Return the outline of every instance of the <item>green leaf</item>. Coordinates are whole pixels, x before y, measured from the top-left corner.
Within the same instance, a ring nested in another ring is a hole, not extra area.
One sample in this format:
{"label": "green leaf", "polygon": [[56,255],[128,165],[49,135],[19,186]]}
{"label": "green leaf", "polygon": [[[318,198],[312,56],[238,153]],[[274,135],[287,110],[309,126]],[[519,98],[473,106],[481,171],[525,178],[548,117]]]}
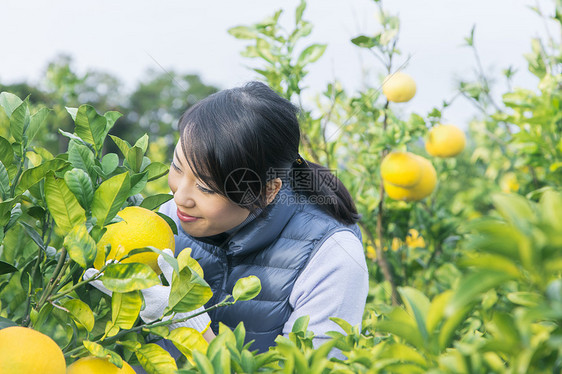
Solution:
{"label": "green leaf", "polygon": [[256,361],[254,357],[249,351],[245,350],[241,352],[241,358],[240,363],[242,370],[240,371],[247,373],[253,373],[256,371],[257,367]]}
{"label": "green leaf", "polygon": [[123,140],[116,136],[110,135],[109,135],[112,140],[113,140],[120,150],[126,159],[129,151],[132,147],[127,141]]}
{"label": "green leaf", "polygon": [[37,167],[25,170],[16,189],[16,195],[20,195],[42,179],[51,171],[57,171],[69,164],[65,160],[58,158],[53,159],[45,162]]}
{"label": "green leaf", "polygon": [[106,288],[114,292],[127,292],[149,288],[160,283],[159,278],[149,265],[141,263],[127,263],[125,264],[112,264],[108,266],[103,274],[100,278]]}
{"label": "green leaf", "polygon": [[187,327],[178,327],[171,331],[166,338],[167,339],[173,342],[173,343],[178,349],[178,350],[188,358],[192,358],[192,353],[196,350],[204,354],[207,352],[208,345],[209,345],[201,333],[195,329]]}
{"label": "green leaf", "polygon": [[174,234],[174,235],[178,235],[177,226],[175,222],[168,216],[162,213],[158,212],[156,212],[160,217],[166,221]]}
{"label": "green leaf", "polygon": [[97,155],[101,151],[106,134],[107,120],[104,116],[99,115],[96,111],[95,108],[90,105],[81,105],[76,113],[75,126],[75,133],[83,140],[93,146]]}
{"label": "green leaf", "polygon": [[28,223],[21,221],[19,223],[25,230],[27,234],[38,246],[40,248],[45,251],[46,247],[44,242],[40,234],[31,226]]}
{"label": "green leaf", "polygon": [[0,275],[12,273],[18,271],[18,269],[12,265],[6,262],[2,261],[0,261]]}
{"label": "green leaf", "polygon": [[5,226],[10,222],[11,214],[13,207],[22,199],[18,196],[14,198],[2,201],[0,204],[0,226]]}
{"label": "green leaf", "polygon": [[96,217],[99,226],[105,226],[114,218],[127,198],[130,186],[129,185],[129,176],[128,172],[126,172],[115,176],[103,182],[95,192],[92,204],[92,216]]}
{"label": "green leaf", "polygon": [[172,199],[173,199],[173,195],[169,194],[156,194],[158,195],[153,195],[146,198],[143,201],[140,205],[142,207],[151,210],[155,210],[158,208],[163,204]]}
{"label": "green leaf", "polygon": [[14,207],[21,199],[22,198],[18,196],[18,197],[8,199],[2,202],[0,202],[0,226],[4,226],[7,225],[10,220],[11,216],[11,212]]}
{"label": "green leaf", "polygon": [[170,328],[169,330],[168,326],[158,326],[150,327],[150,326],[146,328],[151,332],[149,333],[155,334],[164,338],[167,338],[170,334]]}
{"label": "green leaf", "polygon": [[142,173],[136,174],[131,175],[130,180],[130,189],[128,192],[128,196],[132,196],[141,192],[146,186],[148,180],[148,176],[146,172]]}
{"label": "green leaf", "polygon": [[54,307],[50,304],[44,304],[46,305],[42,308],[36,321],[32,321],[34,328],[50,337],[62,348],[66,347],[71,341],[73,336],[74,330],[72,327],[73,324],[69,314],[64,311]]}
{"label": "green leaf", "polygon": [[220,373],[227,374],[231,373],[231,357],[227,347],[223,347],[212,357],[211,362],[215,373]]}
{"label": "green leaf", "polygon": [[45,195],[48,208],[58,227],[65,233],[71,231],[73,227],[86,221],[85,211],[80,205],[75,197],[69,189],[63,179],[55,178],[54,174],[51,170],[45,180]]}
{"label": "green leaf", "polygon": [[116,111],[109,111],[104,114],[104,118],[105,117],[107,121],[104,138],[108,133],[115,123],[122,115],[122,114]]}
{"label": "green leaf", "polygon": [[15,326],[19,326],[19,325],[9,319],[5,318],[0,316],[0,330],[5,328]]}
{"label": "green leaf", "polygon": [[171,288],[168,305],[165,311],[165,314],[172,310],[179,313],[184,312],[188,312],[196,309],[205,304],[212,296],[212,292],[209,286],[202,277],[188,267],[181,268],[181,263],[179,274],[173,273]]}
{"label": "green leaf", "polygon": [[[123,340],[117,341],[117,344],[121,345],[131,352],[135,352],[139,349],[141,348],[141,343],[140,343],[136,340],[136,333],[131,333],[125,335],[127,336],[125,337],[130,337],[130,334],[134,335],[133,340]],[[168,329],[167,327],[164,328]]]}
{"label": "green leaf", "polygon": [[445,308],[453,294],[452,290],[448,290],[434,297],[430,305],[427,313],[426,324],[426,329],[430,335],[436,328],[443,319],[444,313]]}
{"label": "green leaf", "polygon": [[134,145],[134,147],[140,148],[143,154],[146,153],[148,147],[148,143],[149,139],[148,134],[144,134],[141,138],[140,137]]}
{"label": "green leaf", "polygon": [[96,244],[95,242],[88,232],[85,225],[78,225],[73,228],[64,239],[64,245],[66,248],[71,259],[77,263],[83,268],[85,269],[92,266],[96,257],[97,251]]}
{"label": "green leaf", "polygon": [[41,108],[38,112],[31,116],[31,118],[28,130],[27,129],[28,144],[31,143],[38,131],[45,121],[48,115],[51,110],[47,108]]}
{"label": "green leaf", "polygon": [[175,272],[179,274],[179,267],[177,259],[173,255],[169,255],[161,250],[154,247],[137,248],[130,251],[124,256],[119,260],[122,261],[133,256],[137,254],[151,252],[157,253],[157,254],[162,256],[166,262],[168,262]]}
{"label": "green leaf", "polygon": [[91,204],[94,196],[94,192],[92,182],[88,174],[82,169],[75,168],[71,170],[66,172],[64,176],[64,179],[67,185],[71,192],[75,195],[77,199],[80,204],[84,209],[89,210]]}
{"label": "green leaf", "polygon": [[398,28],[392,28],[380,34],[380,43],[381,45],[386,46],[393,41],[397,34],[398,34],[399,30]]}
{"label": "green leaf", "polygon": [[144,155],[144,154],[143,150],[139,147],[137,146],[133,146],[132,148],[128,150],[126,157],[127,162],[131,168],[136,174],[140,171]]}
{"label": "green leaf", "polygon": [[236,345],[239,351],[243,349],[246,333],[245,327],[243,322],[240,322],[237,326],[233,332],[234,335],[236,340]]}
{"label": "green leaf", "polygon": [[242,39],[251,40],[255,39],[259,36],[256,30],[250,27],[244,26],[236,26],[238,27],[233,27],[229,29],[228,28],[228,33],[238,39]]}
{"label": "green leaf", "polygon": [[137,358],[145,370],[150,374],[175,374],[176,370],[178,369],[175,360],[170,355],[170,354],[161,347],[155,344],[151,343],[143,345],[135,353]]}
{"label": "green leaf", "polygon": [[70,115],[73,121],[76,121],[76,117],[78,110],[78,108],[65,107],[65,108]]}
{"label": "green leaf", "polygon": [[87,172],[90,176],[94,176],[93,168],[95,164],[95,155],[88,147],[78,143],[72,140],[69,145],[68,156],[68,160],[74,168],[78,168],[83,170]]}
{"label": "green leaf", "polygon": [[266,40],[262,39],[258,39],[256,43],[256,46],[258,54],[264,59],[268,62],[273,64],[277,59],[272,53],[271,50],[271,46]]}
{"label": "green leaf", "polygon": [[153,162],[147,166],[143,171],[146,171],[148,174],[148,181],[152,181],[157,179],[167,174],[169,170],[169,167],[162,163],[158,162]]}
{"label": "green leaf", "polygon": [[480,295],[491,289],[496,287],[513,278],[511,274],[503,272],[499,272],[487,269],[477,271],[466,276],[461,280],[459,285],[449,303],[445,309],[445,315],[450,316],[476,300]]}
{"label": "green leaf", "polygon": [[380,39],[380,34],[375,37],[369,37],[362,35],[351,40],[352,43],[362,48],[367,48],[369,49],[381,44],[380,43],[379,41]]}
{"label": "green leaf", "polygon": [[233,296],[235,301],[241,301],[250,300],[256,297],[261,291],[261,282],[259,278],[255,276],[250,276],[239,279],[233,289]]}
{"label": "green leaf", "polygon": [[387,318],[376,322],[375,326],[377,331],[389,333],[393,334],[405,340],[419,349],[425,346],[424,340],[418,329],[413,316],[409,314],[403,309],[399,307],[395,307],[387,316]]}
{"label": "green leaf", "polygon": [[[293,325],[292,330],[293,333],[303,332],[304,334],[307,330],[307,328],[310,320],[310,316],[306,315],[298,318],[297,319]],[[334,317],[333,317],[329,319],[331,319],[336,317]]]}
{"label": "green leaf", "polygon": [[92,311],[88,305],[82,301],[78,299],[63,299],[61,302],[61,306],[68,310],[71,315],[73,319],[85,327],[88,332],[91,332],[94,326],[95,320],[94,315]]}
{"label": "green leaf", "polygon": [[184,268],[189,267],[191,271],[195,272],[199,277],[204,278],[203,269],[197,261],[191,257],[191,249],[189,247],[182,250],[177,257],[178,265],[180,270]]}
{"label": "green leaf", "polygon": [[82,342],[84,346],[93,356],[104,359],[107,359],[113,364],[119,368],[123,368],[123,361],[121,357],[117,353],[106,348],[99,344],[89,341],[85,340]]}
{"label": "green leaf", "polygon": [[562,232],[562,194],[551,191],[546,191],[541,197],[539,205],[540,210],[542,219],[543,222],[547,222],[554,227],[557,232]]}
{"label": "green leaf", "polygon": [[130,292],[112,292],[111,311],[112,315],[111,324],[122,329],[131,329],[139,317],[143,302],[141,291],[132,291]]}
{"label": "green leaf", "polygon": [[410,287],[399,287],[398,290],[405,304],[407,312],[415,319],[418,329],[422,336],[426,341],[429,337],[426,328],[426,320],[430,304],[428,298],[420,291]]}
{"label": "green leaf", "polygon": [[379,356],[381,358],[392,358],[397,359],[402,363],[406,362],[413,363],[420,365],[425,368],[428,363],[424,357],[418,351],[407,345],[398,343],[393,343],[385,347],[384,353]]}
{"label": "green leaf", "polygon": [[10,192],[10,181],[9,177],[8,172],[2,161],[0,161],[0,198],[3,200],[7,198]]}
{"label": "green leaf", "polygon": [[11,117],[14,110],[22,104],[23,102],[19,97],[11,93],[7,92],[2,92],[0,95],[0,104],[4,109],[8,117]]}
{"label": "green leaf", "polygon": [[11,143],[6,139],[4,137],[0,137],[0,160],[5,166],[11,164],[13,160],[14,156],[14,154]]}
{"label": "green leaf", "polygon": [[95,151],[95,150],[92,145],[86,142],[76,135],[62,130],[63,129],[60,129],[58,130],[60,134],[72,140],[76,141],[76,142],[85,146],[92,150],[94,153]]}
{"label": "green leaf", "polygon": [[439,347],[443,350],[449,347],[451,343],[454,334],[457,328],[462,322],[466,320],[466,317],[472,307],[468,305],[457,310],[451,315],[449,317],[442,326],[439,334],[438,339]]}
{"label": "green leaf", "polygon": [[515,304],[533,308],[539,305],[543,301],[543,297],[540,294],[532,292],[511,292],[506,295],[508,300]]}
{"label": "green leaf", "polygon": [[[10,128],[11,134],[17,143],[23,144],[23,138],[25,132],[29,126],[31,117],[29,110],[29,101],[27,97],[12,113],[10,120]],[[28,144],[24,144],[25,147]]]}
{"label": "green leaf", "polygon": [[304,50],[302,52],[299,56],[296,64],[301,67],[305,66],[310,63],[317,61],[324,53],[326,49],[327,45],[323,44],[313,44],[308,47]]}
{"label": "green leaf", "polygon": [[477,256],[464,258],[459,260],[458,264],[461,266],[465,266],[467,267],[471,266],[480,269],[488,269],[497,271],[509,274],[513,277],[516,278],[522,277],[522,274],[516,262],[509,258],[505,256],[498,255],[492,254],[478,254]]}
{"label": "green leaf", "polygon": [[117,154],[113,153],[109,153],[104,156],[103,157],[101,161],[101,165],[103,172],[107,175],[108,175],[114,172],[115,170],[119,165],[119,158]]}
{"label": "green leaf", "polygon": [[211,362],[206,356],[199,352],[195,351],[193,353],[193,360],[194,360],[199,371],[203,374],[215,374],[213,366]]}
{"label": "green leaf", "polygon": [[302,0],[301,1],[299,5],[296,9],[295,14],[295,22],[297,25],[301,22],[303,14],[306,8],[306,1]]}
{"label": "green leaf", "polygon": [[524,233],[530,228],[529,222],[534,222],[536,215],[529,202],[529,201],[521,196],[517,195],[496,194],[492,198],[494,205],[498,211],[507,221],[511,223]]}

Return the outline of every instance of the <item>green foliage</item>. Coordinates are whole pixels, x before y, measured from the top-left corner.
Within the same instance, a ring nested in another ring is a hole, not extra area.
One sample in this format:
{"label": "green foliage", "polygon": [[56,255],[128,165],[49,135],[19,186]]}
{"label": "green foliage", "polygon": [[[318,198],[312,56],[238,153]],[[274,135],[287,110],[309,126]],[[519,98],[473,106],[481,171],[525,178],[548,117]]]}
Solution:
{"label": "green foliage", "polygon": [[[262,353],[253,350],[242,324],[232,330],[221,324],[218,336],[208,344],[198,331],[182,327],[169,332],[167,320],[144,324],[137,318],[144,304],[140,290],[160,283],[158,276],[144,264],[109,264],[100,269],[103,274],[83,281],[83,274],[97,256],[96,245],[108,225],[118,221],[117,212],[128,205],[139,205],[154,211],[171,197],[162,181],[176,137],[173,123],[189,105],[217,90],[193,76],[151,73],[150,81],[141,84],[124,107],[125,117],[117,113],[116,80],[107,75],[91,73],[81,76],[73,72],[68,58],[61,58],[49,65],[44,91],[20,84],[0,94],[0,223],[0,328],[27,324],[49,335],[60,345],[69,361],[88,354],[108,358],[119,367],[124,359],[154,373],[276,372],[291,373],[544,373],[559,372],[562,311],[562,225],[562,117],[561,42],[534,38],[526,58],[531,72],[540,80],[536,89],[512,88],[513,67],[503,69],[507,87],[499,103],[478,55],[478,29],[473,26],[464,44],[475,53],[476,77],[459,82],[459,93],[477,108],[480,115],[470,122],[468,149],[453,159],[430,158],[438,174],[438,187],[428,199],[414,203],[392,201],[383,193],[379,176],[381,159],[392,149],[426,154],[421,145],[428,129],[441,121],[451,101],[444,100],[426,114],[411,113],[407,118],[379,93],[383,77],[406,66],[398,46],[400,21],[377,1],[379,29],[372,35],[358,35],[349,42],[370,52],[383,67],[378,81],[365,84],[366,88],[351,94],[334,81],[311,103],[304,104],[305,79],[310,68],[324,53],[328,45],[305,41],[314,28],[305,18],[306,3],[302,0],[294,12],[295,24],[289,31],[280,25],[282,10],[253,25],[232,27],[228,33],[248,44],[242,54],[256,62],[252,69],[282,96],[300,104],[303,154],[308,160],[331,168],[349,190],[362,217],[360,222],[370,269],[371,288],[362,325],[352,326],[343,319],[333,318],[337,331],[329,332],[330,340],[318,347],[307,316],[299,318],[287,336],[277,338],[275,346]],[[167,315],[195,310],[210,300],[211,292],[189,250],[185,250],[176,258],[164,256],[174,270]],[[233,291],[233,301],[227,298],[213,308],[253,298],[261,291],[260,281],[251,277],[239,281]],[[183,355],[176,361],[154,342],[154,337],[170,339]],[[114,293],[110,298],[87,285],[91,281],[100,280]],[[558,0],[552,22],[562,22]],[[155,248],[142,248],[128,254],[150,251],[163,254]]]}
{"label": "green foliage", "polygon": [[[161,284],[160,278],[148,265],[141,263],[106,263],[94,277],[84,278],[85,270],[92,267],[98,256],[103,264],[107,253],[98,253],[97,243],[108,225],[118,221],[117,213],[126,206],[141,205],[154,210],[169,199],[170,195],[155,195],[145,200],[140,194],[149,182],[167,174],[168,168],[161,162],[154,163],[145,155],[149,148],[148,135],[142,135],[132,147],[126,140],[111,136],[123,154],[123,160],[115,153],[103,154],[105,139],[121,114],[110,111],[101,116],[90,104],[66,109],[75,124],[74,132],[60,131],[69,141],[67,150],[55,156],[48,151],[33,145],[32,140],[48,118],[49,109],[33,111],[29,99],[24,100],[4,91],[0,96],[0,105],[7,119],[0,121],[2,130],[0,160],[0,218],[2,225],[0,232],[0,302],[1,328],[13,325],[29,326],[50,336],[59,345],[70,362],[79,357],[90,354],[99,357],[107,357],[118,366],[122,366],[122,355],[140,364],[150,373],[174,372],[178,367],[170,354],[152,342],[149,332],[168,336],[168,326],[173,320],[145,323],[139,320],[139,313],[145,307],[141,290]],[[192,311],[205,304],[213,294],[204,279],[201,268],[187,251],[182,252],[177,260],[154,248],[134,250],[130,255],[147,250],[162,254],[176,271],[172,280],[170,302],[167,313]],[[191,343],[206,342],[200,333],[194,330],[184,337],[179,330],[170,335],[170,339],[184,350],[191,359]],[[93,281],[100,281],[113,295],[107,296],[87,284]],[[250,299],[256,294],[246,292],[240,301]],[[231,304],[227,299],[213,307]]]}

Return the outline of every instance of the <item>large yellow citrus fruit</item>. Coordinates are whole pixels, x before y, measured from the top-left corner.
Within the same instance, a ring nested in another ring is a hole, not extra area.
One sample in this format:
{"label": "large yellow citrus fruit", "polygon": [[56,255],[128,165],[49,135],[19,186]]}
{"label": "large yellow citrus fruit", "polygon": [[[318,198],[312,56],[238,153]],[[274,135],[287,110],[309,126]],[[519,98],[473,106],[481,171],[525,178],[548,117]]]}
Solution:
{"label": "large yellow citrus fruit", "polygon": [[420,156],[414,155],[420,163],[421,167],[421,177],[419,181],[416,185],[407,188],[395,185],[387,181],[383,180],[384,187],[389,197],[395,200],[412,201],[418,201],[424,199],[432,193],[437,183],[437,175],[435,170],[430,161]]}
{"label": "large yellow citrus fruit", "polygon": [[[105,245],[111,244],[111,250],[106,260],[113,259],[119,260],[133,249],[141,248],[151,246],[162,250],[168,248],[174,251],[175,243],[173,232],[166,221],[153,211],[140,207],[128,207],[119,212],[118,216],[124,220],[106,227],[108,229],[98,243],[96,260],[93,267],[100,269],[104,264]],[[122,261],[124,263],[139,262],[147,264],[153,268],[158,274],[161,273],[157,263],[158,254],[153,252],[146,252],[134,255]]]}
{"label": "large yellow citrus fruit", "polygon": [[383,82],[382,89],[383,93],[389,101],[394,102],[406,102],[412,99],[416,92],[416,84],[412,77],[405,73],[399,71],[394,73],[387,76]]}
{"label": "large yellow citrus fruit", "polygon": [[463,131],[453,125],[438,125],[429,130],[428,138],[425,144],[426,151],[432,156],[445,158],[448,157],[454,157],[464,150],[466,143],[466,137]]}
{"label": "large yellow citrus fruit", "polygon": [[64,374],[66,370],[66,365],[64,356],[62,351],[56,343],[48,336],[30,328],[16,326],[0,329],[0,373],[5,374],[25,374],[29,373],[54,374]]}
{"label": "large yellow citrus fruit", "polygon": [[89,357],[85,357],[78,360],[72,364],[67,368],[66,374],[135,374],[134,370],[127,362],[123,361],[123,367],[120,369],[106,359],[90,356]]}
{"label": "large yellow citrus fruit", "polygon": [[421,165],[416,155],[409,152],[390,152],[383,160],[381,164],[381,175],[384,180],[397,186],[404,187],[411,187],[417,184],[421,178]]}

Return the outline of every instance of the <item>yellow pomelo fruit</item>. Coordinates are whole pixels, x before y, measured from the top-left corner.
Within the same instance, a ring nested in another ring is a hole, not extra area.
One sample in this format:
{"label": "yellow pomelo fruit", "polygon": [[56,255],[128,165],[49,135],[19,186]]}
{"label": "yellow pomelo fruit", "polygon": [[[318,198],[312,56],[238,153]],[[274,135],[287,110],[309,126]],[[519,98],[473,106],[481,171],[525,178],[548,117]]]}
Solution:
{"label": "yellow pomelo fruit", "polygon": [[454,157],[464,150],[466,143],[466,137],[463,131],[457,127],[449,124],[450,125],[438,125],[434,127],[429,131],[428,138],[425,144],[426,151],[432,156],[445,158],[448,157]]}
{"label": "yellow pomelo fruit", "polygon": [[[97,246],[97,254],[94,267],[99,270],[104,264],[105,245],[111,244],[111,250],[106,260],[113,259],[119,260],[133,249],[141,248],[151,246],[161,250],[168,248],[174,251],[175,243],[173,232],[167,222],[161,217],[153,211],[140,207],[135,206],[133,207],[128,207],[119,212],[118,216],[124,220],[107,226],[107,231],[100,240]],[[161,273],[157,263],[158,254],[153,252],[146,252],[134,255],[122,261],[124,263],[139,262],[144,263],[150,266],[159,274]]]}
{"label": "yellow pomelo fruit", "polygon": [[383,93],[389,101],[394,102],[406,102],[410,100],[415,96],[416,90],[416,84],[412,77],[406,73],[400,72],[396,72],[396,73],[388,75],[383,82],[382,89]]}
{"label": "yellow pomelo fruit", "polygon": [[123,361],[123,367],[120,369],[106,359],[90,356],[89,357],[85,357],[78,360],[72,364],[67,368],[66,374],[135,374],[135,372],[131,366],[127,362]]}
{"label": "yellow pomelo fruit", "polygon": [[417,184],[421,178],[421,165],[415,154],[408,152],[390,152],[383,160],[381,164],[381,176],[385,181],[401,187],[411,187]]}
{"label": "yellow pomelo fruit", "polygon": [[386,181],[383,181],[384,188],[390,198],[395,200],[412,201],[418,201],[424,199],[432,193],[437,183],[437,175],[435,170],[430,161],[420,156],[415,155],[421,165],[421,177],[419,182],[415,185],[408,188],[400,187]]}
{"label": "yellow pomelo fruit", "polygon": [[0,373],[5,374],[23,374],[27,373],[56,374],[64,374],[66,371],[66,362],[62,351],[56,343],[48,336],[30,328],[16,326],[0,329]]}

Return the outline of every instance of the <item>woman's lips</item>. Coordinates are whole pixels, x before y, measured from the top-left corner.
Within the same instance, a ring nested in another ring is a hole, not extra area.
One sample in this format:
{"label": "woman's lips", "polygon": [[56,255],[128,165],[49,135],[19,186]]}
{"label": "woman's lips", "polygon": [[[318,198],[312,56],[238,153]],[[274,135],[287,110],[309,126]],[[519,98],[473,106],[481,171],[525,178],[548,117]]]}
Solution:
{"label": "woman's lips", "polygon": [[186,214],[182,212],[178,209],[177,211],[177,215],[179,219],[183,222],[192,222],[198,219],[198,217],[194,217]]}

